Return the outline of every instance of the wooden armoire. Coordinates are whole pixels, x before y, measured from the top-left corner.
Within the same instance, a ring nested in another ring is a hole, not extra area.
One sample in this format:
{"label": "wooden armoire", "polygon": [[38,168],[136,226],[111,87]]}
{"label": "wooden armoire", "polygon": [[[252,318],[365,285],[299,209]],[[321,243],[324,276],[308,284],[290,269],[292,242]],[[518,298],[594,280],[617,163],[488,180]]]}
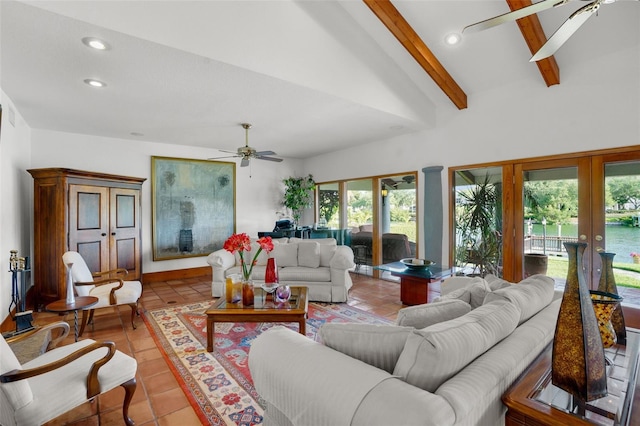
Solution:
{"label": "wooden armoire", "polygon": [[142,276],[141,247],[141,191],[144,178],[128,177],[61,168],[28,169],[34,180],[34,219],[32,273],[35,295],[34,307],[37,309],[53,301],[66,297],[66,271],[61,256],[70,250],[80,252],[92,273],[125,267],[129,272],[127,280],[140,280]]}

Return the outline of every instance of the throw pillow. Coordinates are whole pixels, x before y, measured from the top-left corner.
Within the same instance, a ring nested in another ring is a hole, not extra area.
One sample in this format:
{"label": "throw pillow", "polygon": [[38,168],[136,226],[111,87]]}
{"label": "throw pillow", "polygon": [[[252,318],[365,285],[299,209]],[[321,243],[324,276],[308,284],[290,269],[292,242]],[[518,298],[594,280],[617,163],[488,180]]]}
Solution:
{"label": "throw pillow", "polygon": [[455,276],[442,280],[440,293],[442,297],[443,296],[451,292],[459,289],[464,288],[472,284],[484,281],[484,278],[479,277]]}
{"label": "throw pillow", "polygon": [[336,251],[337,247],[335,244],[319,244],[320,260],[320,267],[330,267],[330,262],[334,255]]}
{"label": "throw pillow", "polygon": [[277,266],[279,267],[298,266],[298,244],[280,244],[274,245],[274,249],[271,253],[271,257],[275,257]]}
{"label": "throw pillow", "polygon": [[320,265],[320,246],[317,242],[309,241],[304,242],[298,242],[298,266],[313,268],[318,268]]}
{"label": "throw pillow", "polygon": [[485,298],[484,303],[500,300],[507,300],[517,306],[521,311],[520,324],[526,321],[549,304],[553,300],[555,283],[552,278],[542,275],[532,275],[517,284],[488,293]]}
{"label": "throw pillow", "polygon": [[433,301],[440,301],[450,299],[457,299],[462,300],[470,304],[472,309],[475,309],[483,304],[486,294],[491,290],[484,279],[480,278],[474,278],[465,286],[437,298]]}
{"label": "throw pillow", "polygon": [[481,306],[465,315],[449,321],[439,323],[421,330],[415,330],[409,335],[395,368],[393,374],[401,377],[408,383],[430,392],[435,392],[440,385],[456,374],[472,361],[510,334],[517,327],[520,311],[518,307],[506,301],[500,301]]}
{"label": "throw pillow", "polygon": [[417,329],[421,329],[437,323],[450,320],[466,314],[471,311],[471,306],[467,303],[458,299],[446,299],[436,303],[431,303],[403,308],[398,311],[396,325],[413,327]]}
{"label": "throw pillow", "polygon": [[492,291],[498,290],[502,288],[506,288],[512,285],[514,285],[513,284],[492,274],[487,274],[485,277],[486,282],[488,283],[489,287]]}
{"label": "throw pillow", "polygon": [[323,343],[329,347],[373,366],[391,373],[404,347],[406,339],[413,329],[409,327],[405,327],[390,325],[360,324],[351,324],[343,323],[339,324],[327,323],[320,328],[319,333]]}

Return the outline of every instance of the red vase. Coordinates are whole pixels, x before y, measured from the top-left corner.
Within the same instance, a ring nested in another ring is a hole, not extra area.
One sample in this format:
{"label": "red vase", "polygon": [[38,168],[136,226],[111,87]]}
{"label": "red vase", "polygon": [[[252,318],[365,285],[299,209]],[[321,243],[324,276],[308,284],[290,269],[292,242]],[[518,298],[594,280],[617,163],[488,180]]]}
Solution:
{"label": "red vase", "polygon": [[278,275],[278,271],[275,258],[268,258],[268,259],[265,272],[265,283],[278,283],[279,281]]}

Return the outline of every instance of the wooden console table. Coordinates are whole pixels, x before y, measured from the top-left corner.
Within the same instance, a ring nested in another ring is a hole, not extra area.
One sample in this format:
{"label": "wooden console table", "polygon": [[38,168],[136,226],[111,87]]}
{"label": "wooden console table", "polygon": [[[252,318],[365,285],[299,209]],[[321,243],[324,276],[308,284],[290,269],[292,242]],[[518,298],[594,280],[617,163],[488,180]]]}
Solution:
{"label": "wooden console table", "polygon": [[607,386],[609,394],[605,397],[587,403],[584,414],[578,414],[579,410],[571,395],[551,384],[551,369],[552,343],[548,346],[502,397],[503,402],[508,408],[505,421],[505,426],[544,425],[556,425],[560,426],[585,425],[636,426],[640,425],[640,382],[638,376],[640,348],[640,330],[627,330],[627,346],[617,345],[604,351],[606,356],[614,364],[607,367]]}

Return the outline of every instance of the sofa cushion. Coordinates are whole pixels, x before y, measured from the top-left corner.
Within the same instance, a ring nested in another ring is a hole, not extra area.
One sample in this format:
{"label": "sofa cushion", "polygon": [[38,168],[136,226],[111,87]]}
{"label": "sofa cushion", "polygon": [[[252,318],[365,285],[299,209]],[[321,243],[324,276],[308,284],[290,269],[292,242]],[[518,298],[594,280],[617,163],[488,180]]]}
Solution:
{"label": "sofa cushion", "polygon": [[467,303],[458,299],[448,299],[435,303],[431,303],[403,308],[398,311],[396,325],[412,327],[417,329],[421,329],[440,322],[450,320],[466,314],[471,311],[471,306]]}
{"label": "sofa cushion", "polygon": [[331,273],[330,269],[325,267],[314,268],[302,267],[298,266],[296,267],[288,267],[279,269],[279,278],[280,282],[299,282],[303,284],[310,282],[324,282],[331,283]]}
{"label": "sofa cushion", "polygon": [[336,251],[337,247],[336,245],[326,244],[319,244],[320,264],[321,267],[330,267],[330,262],[334,255]]}
{"label": "sofa cushion", "polygon": [[484,303],[500,300],[507,300],[517,306],[521,310],[520,324],[526,321],[549,304],[552,300],[554,296],[554,287],[555,283],[553,279],[544,275],[537,274],[526,278],[517,284],[491,292],[486,295]]}
{"label": "sofa cushion", "polygon": [[286,244],[280,244],[274,245],[274,249],[270,254],[276,259],[276,263],[279,268],[284,267],[298,266],[298,244],[293,244],[290,243]]}
{"label": "sofa cushion", "polygon": [[475,309],[483,304],[486,294],[491,291],[485,279],[479,278],[475,278],[467,281],[465,286],[434,299],[434,302],[437,302],[450,299],[458,299],[470,304],[472,309]]}
{"label": "sofa cushion", "polygon": [[500,290],[498,289],[509,287],[514,284],[507,281],[492,274],[486,274],[485,279],[488,284],[491,291]]}
{"label": "sofa cushion", "polygon": [[401,377],[408,383],[433,393],[438,387],[480,355],[507,336],[516,328],[520,317],[520,309],[515,305],[504,300],[494,302],[481,306],[465,315],[449,321],[442,322],[420,330],[414,330],[408,337],[394,370],[393,374]]}
{"label": "sofa cushion", "polygon": [[455,276],[453,276],[445,279],[441,284],[441,289],[440,293],[442,297],[443,296],[454,291],[468,286],[473,283],[477,283],[485,280],[481,277]]}
{"label": "sofa cushion", "polygon": [[320,251],[319,246],[320,246],[317,242],[309,241],[304,242],[298,242],[298,266],[305,267],[314,268],[318,268],[320,265]]}
{"label": "sofa cushion", "polygon": [[335,323],[327,323],[320,328],[319,333],[323,343],[329,347],[371,365],[391,373],[404,347],[407,337],[414,328],[390,325]]}

